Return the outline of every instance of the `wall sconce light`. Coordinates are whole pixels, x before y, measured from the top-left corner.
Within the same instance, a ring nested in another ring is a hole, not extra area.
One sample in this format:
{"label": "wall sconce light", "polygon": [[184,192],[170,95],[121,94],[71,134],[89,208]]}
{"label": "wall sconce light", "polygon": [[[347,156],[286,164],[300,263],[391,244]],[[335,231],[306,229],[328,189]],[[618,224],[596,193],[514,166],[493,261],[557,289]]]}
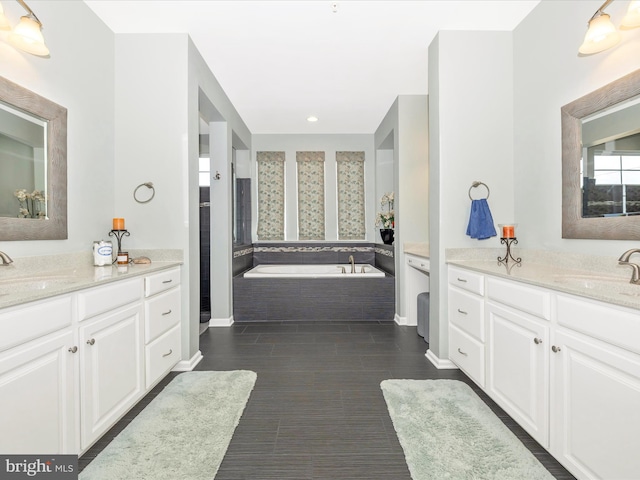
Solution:
{"label": "wall sconce light", "polygon": [[[49,56],[49,50],[45,44],[41,30],[42,24],[35,14],[23,0],[17,0],[20,5],[27,11],[27,15],[21,17],[18,24],[9,34],[7,40],[13,46],[34,55],[41,56]],[[4,11],[0,5],[0,29],[5,30],[11,30],[11,26],[3,12]]]}
{"label": "wall sconce light", "polygon": [[630,2],[627,13],[622,21],[622,26],[628,28],[633,28],[640,27],[640,1],[636,0]]}
{"label": "wall sconce light", "polygon": [[[606,0],[595,13],[588,22],[588,28],[583,42],[579,49],[579,53],[583,55],[588,55],[598,53],[614,46],[620,42],[621,38],[621,34],[612,22],[610,16],[603,11],[613,0]],[[640,27],[640,1],[635,0],[630,3],[627,14],[621,23],[624,28],[631,28]]]}

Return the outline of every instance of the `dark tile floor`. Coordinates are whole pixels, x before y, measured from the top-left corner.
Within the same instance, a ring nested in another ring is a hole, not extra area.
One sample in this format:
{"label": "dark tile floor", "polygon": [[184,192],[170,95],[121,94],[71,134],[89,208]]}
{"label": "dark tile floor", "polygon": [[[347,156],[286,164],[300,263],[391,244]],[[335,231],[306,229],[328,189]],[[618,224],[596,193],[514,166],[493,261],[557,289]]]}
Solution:
{"label": "dark tile floor", "polygon": [[[215,480],[271,479],[286,480],[325,479],[410,480],[410,476],[379,386],[382,380],[392,378],[432,379],[439,378],[457,379],[468,383],[557,479],[568,480],[574,478],[525,432],[458,370],[437,370],[424,356],[428,345],[417,335],[415,327],[400,327],[391,322],[272,322],[237,324],[229,328],[210,328],[200,336],[204,358],[196,370],[220,370],[243,369],[255,371],[258,375],[256,384]],[[80,460],[81,469],[171,380],[173,373],[150,393],[139,405]]]}

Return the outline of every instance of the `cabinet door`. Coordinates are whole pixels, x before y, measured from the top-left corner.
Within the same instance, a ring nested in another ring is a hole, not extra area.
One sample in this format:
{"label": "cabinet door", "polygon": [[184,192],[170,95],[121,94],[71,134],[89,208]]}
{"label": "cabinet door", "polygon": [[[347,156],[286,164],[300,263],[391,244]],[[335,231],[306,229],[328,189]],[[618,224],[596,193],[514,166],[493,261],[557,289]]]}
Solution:
{"label": "cabinet door", "polygon": [[549,327],[544,323],[522,313],[488,302],[487,307],[487,321],[488,325],[487,342],[488,357],[487,362],[487,393],[535,439],[547,449],[549,445],[549,352]]}
{"label": "cabinet door", "polygon": [[551,354],[553,380],[551,420],[554,427],[552,434],[551,453],[569,470],[580,479],[638,479],[640,474],[640,392],[640,356],[576,334],[563,331],[554,334],[553,346],[560,351]]}
{"label": "cabinet door", "polygon": [[106,314],[80,328],[81,376],[82,450],[88,448],[98,437],[115,423],[143,394],[144,387],[142,327],[141,303]]}
{"label": "cabinet door", "polygon": [[28,343],[7,351],[0,355],[0,451],[4,454],[76,454],[78,450],[76,431],[78,412],[76,400],[77,396],[76,353],[73,352],[73,333],[69,329]]}

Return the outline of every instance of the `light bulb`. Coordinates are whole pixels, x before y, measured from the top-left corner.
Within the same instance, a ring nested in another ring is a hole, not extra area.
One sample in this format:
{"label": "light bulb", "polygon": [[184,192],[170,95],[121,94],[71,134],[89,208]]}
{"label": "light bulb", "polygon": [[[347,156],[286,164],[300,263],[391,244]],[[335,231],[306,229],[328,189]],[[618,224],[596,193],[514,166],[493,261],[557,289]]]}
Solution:
{"label": "light bulb", "polygon": [[604,13],[589,21],[589,27],[586,33],[584,41],[579,49],[579,53],[586,55],[601,52],[617,44],[621,40],[621,35],[611,21],[609,15]]}

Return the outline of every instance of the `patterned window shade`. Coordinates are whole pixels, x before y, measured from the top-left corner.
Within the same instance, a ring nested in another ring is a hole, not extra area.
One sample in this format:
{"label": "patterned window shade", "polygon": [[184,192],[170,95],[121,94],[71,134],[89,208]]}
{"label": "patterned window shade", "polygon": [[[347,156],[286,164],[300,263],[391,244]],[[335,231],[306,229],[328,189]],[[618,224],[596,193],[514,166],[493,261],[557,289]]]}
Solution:
{"label": "patterned window shade", "polygon": [[365,225],[365,201],[364,178],[364,152],[336,152],[338,197],[338,239],[343,240],[360,240],[365,239],[366,232]]}
{"label": "patterned window shade", "polygon": [[257,152],[258,174],[258,224],[257,235],[259,240],[284,240],[285,186],[284,168],[285,164],[285,152]]}
{"label": "patterned window shade", "polygon": [[296,152],[298,183],[298,240],[325,240],[325,213],[324,190],[324,166],[325,156],[324,152]]}

